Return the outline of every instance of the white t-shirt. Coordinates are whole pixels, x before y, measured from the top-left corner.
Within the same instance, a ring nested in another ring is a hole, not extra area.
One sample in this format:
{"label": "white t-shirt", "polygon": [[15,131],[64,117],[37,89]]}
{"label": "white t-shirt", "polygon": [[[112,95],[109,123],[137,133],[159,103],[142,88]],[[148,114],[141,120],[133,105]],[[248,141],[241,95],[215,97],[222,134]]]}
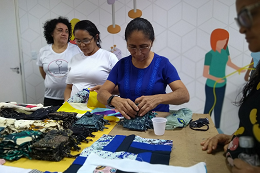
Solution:
{"label": "white t-shirt", "polygon": [[117,62],[118,60],[116,56],[112,53],[106,50],[100,48],[96,53],[90,56],[85,56],[82,52],[74,56],[69,63],[69,71],[66,82],[68,84],[73,84],[72,89],[71,96],[75,95],[77,93],[85,88],[91,88],[97,85],[103,85],[107,78],[111,70]]}
{"label": "white t-shirt", "polygon": [[64,52],[60,53],[58,53],[54,52],[52,48],[52,44],[49,44],[40,49],[37,62],[35,63],[39,66],[44,68],[43,69],[46,74],[45,81],[44,79],[45,89],[45,95],[43,95],[47,98],[59,100],[63,100],[64,98],[64,91],[66,87],[66,81],[68,70],[68,64],[72,57],[76,54],[80,53],[82,51],[77,47],[79,46],[69,43],[67,48]]}

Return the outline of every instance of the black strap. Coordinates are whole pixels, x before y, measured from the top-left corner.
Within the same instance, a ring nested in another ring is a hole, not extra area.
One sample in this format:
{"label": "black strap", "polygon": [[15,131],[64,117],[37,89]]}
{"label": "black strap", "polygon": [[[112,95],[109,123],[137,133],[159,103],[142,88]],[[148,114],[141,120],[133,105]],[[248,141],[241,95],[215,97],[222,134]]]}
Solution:
{"label": "black strap", "polygon": [[199,127],[195,128],[191,126],[189,127],[193,130],[200,131],[207,131],[209,129],[209,125],[207,124],[203,125],[208,127],[206,128],[208,129],[202,129],[200,128],[202,127],[198,128]]}

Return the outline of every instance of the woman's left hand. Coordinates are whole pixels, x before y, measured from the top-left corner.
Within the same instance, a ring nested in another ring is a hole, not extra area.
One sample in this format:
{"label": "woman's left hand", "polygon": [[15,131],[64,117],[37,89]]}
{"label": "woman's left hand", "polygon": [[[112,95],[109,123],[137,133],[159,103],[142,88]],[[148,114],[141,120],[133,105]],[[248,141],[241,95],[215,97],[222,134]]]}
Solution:
{"label": "woman's left hand", "polygon": [[142,96],[136,99],[135,102],[137,105],[138,103],[139,113],[138,111],[139,116],[143,116],[144,115],[149,111],[153,109],[157,106],[159,105],[159,97],[157,95],[153,95],[151,96]]}
{"label": "woman's left hand", "polygon": [[232,169],[232,173],[257,173],[257,172],[259,173],[260,171],[260,167],[256,167],[251,165],[244,161],[240,159],[235,159],[234,161],[234,165]]}

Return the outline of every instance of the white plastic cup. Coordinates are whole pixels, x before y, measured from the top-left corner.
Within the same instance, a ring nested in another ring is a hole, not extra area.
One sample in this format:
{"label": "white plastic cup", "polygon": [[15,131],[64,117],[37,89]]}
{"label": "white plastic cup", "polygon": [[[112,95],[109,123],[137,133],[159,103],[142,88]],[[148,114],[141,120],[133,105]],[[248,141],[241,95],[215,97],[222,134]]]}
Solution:
{"label": "white plastic cup", "polygon": [[155,135],[163,135],[165,132],[165,128],[167,120],[166,118],[160,117],[156,117],[152,118],[152,119],[154,130]]}

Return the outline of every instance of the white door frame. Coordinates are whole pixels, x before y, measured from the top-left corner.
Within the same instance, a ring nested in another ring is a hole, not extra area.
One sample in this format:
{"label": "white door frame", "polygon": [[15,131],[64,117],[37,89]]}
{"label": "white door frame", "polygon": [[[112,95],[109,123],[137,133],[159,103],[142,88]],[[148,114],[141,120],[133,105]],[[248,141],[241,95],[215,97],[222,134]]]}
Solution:
{"label": "white door frame", "polygon": [[26,90],[25,84],[24,65],[22,50],[21,47],[22,49],[21,39],[21,35],[20,31],[21,31],[20,27],[19,12],[18,4],[18,0],[13,0],[15,8],[15,12],[16,24],[17,27],[16,28],[17,33],[18,47],[19,54],[20,66],[21,78],[22,84],[21,83],[22,87],[23,102],[26,103],[27,103]]}

